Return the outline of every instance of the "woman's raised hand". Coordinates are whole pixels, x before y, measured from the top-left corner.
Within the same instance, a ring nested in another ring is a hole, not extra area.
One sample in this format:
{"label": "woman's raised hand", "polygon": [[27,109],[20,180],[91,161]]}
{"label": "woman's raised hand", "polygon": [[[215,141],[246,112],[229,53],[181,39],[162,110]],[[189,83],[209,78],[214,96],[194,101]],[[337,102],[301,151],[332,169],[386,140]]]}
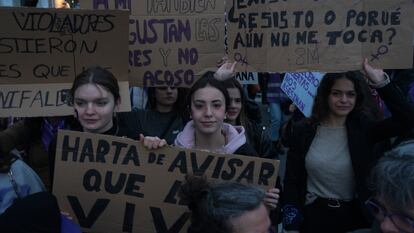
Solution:
{"label": "woman's raised hand", "polygon": [[368,80],[371,84],[379,84],[385,81],[387,78],[384,71],[382,69],[378,69],[374,68],[368,63],[368,59],[366,57],[363,64],[363,70]]}
{"label": "woman's raised hand", "polygon": [[232,63],[230,62],[225,58],[221,59],[224,63],[219,67],[214,76],[216,79],[221,81],[226,80],[234,76],[235,74],[235,67],[237,63],[236,61]]}

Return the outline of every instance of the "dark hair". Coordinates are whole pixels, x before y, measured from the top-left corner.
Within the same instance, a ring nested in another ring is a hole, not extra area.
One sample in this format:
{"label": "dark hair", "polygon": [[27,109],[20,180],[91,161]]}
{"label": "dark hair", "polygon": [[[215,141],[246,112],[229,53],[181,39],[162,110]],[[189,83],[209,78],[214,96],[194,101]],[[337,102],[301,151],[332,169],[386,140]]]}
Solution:
{"label": "dark hair", "polygon": [[191,224],[188,232],[195,233],[208,233],[212,232],[217,233],[232,233],[233,227],[230,220],[236,217],[238,217],[249,211],[255,210],[263,204],[264,191],[258,188],[252,186],[234,182],[227,182],[215,184],[208,183],[205,178],[194,176],[186,176],[186,183],[183,184],[179,193],[180,199],[187,203],[187,204],[192,213]]}
{"label": "dark hair", "polygon": [[241,99],[241,103],[242,105],[240,113],[236,120],[237,125],[243,125],[245,128],[248,120],[246,115],[245,108],[246,97],[242,86],[238,80],[233,77],[232,78],[222,81],[223,84],[226,89],[233,88],[237,88],[240,93]]}
{"label": "dark hair", "polygon": [[119,86],[117,80],[111,72],[104,69],[98,66],[99,67],[91,67],[85,70],[77,76],[73,82],[72,86],[70,90],[70,95],[71,97],[69,103],[71,105],[73,105],[73,100],[75,92],[80,86],[87,84],[95,84],[101,86],[111,93],[114,97],[115,103],[117,103],[120,99]]}
{"label": "dark hair", "polygon": [[379,196],[391,207],[401,211],[405,209],[410,208],[414,205],[414,140],[410,140],[402,143],[387,153],[381,158],[373,169],[371,175],[369,182],[371,188],[377,196]]}
{"label": "dark hair", "polygon": [[196,81],[190,89],[188,94],[187,97],[187,106],[190,111],[191,107],[192,97],[197,90],[200,89],[210,86],[219,90],[224,96],[225,100],[225,104],[226,110],[227,110],[230,103],[230,98],[227,90],[224,86],[223,83],[215,78],[214,75],[215,72],[209,71],[208,70],[201,78]]}
{"label": "dark hair", "polygon": [[368,115],[371,117],[376,117],[379,113],[378,107],[376,106],[375,101],[371,95],[369,88],[361,73],[354,71],[348,71],[350,72],[336,73],[329,73],[325,74],[317,90],[312,110],[312,114],[311,118],[319,122],[327,118],[330,112],[328,104],[328,99],[332,88],[336,82],[340,79],[345,79],[350,80],[353,84],[355,89],[356,95],[356,102],[354,107],[350,114],[351,115],[363,113]]}
{"label": "dark hair", "polygon": [[[181,113],[185,112],[185,99],[187,95],[188,88],[177,87],[177,99],[173,107],[177,112]],[[156,98],[155,91],[156,93],[156,88],[160,88],[158,87],[148,87],[147,91],[148,95],[148,101],[147,108],[152,110],[155,111],[156,109]]]}

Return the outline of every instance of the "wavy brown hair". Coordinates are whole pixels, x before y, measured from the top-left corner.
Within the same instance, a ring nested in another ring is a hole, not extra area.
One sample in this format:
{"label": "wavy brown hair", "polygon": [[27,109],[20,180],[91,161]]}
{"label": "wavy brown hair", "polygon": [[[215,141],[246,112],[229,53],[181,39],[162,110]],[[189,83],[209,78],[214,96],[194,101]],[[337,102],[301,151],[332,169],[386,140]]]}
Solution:
{"label": "wavy brown hair", "polygon": [[353,109],[348,115],[361,114],[365,114],[371,117],[378,118],[380,115],[378,107],[375,102],[375,101],[370,92],[368,85],[364,79],[363,75],[357,71],[347,71],[349,72],[337,73],[329,73],[325,74],[317,90],[317,93],[314,100],[314,106],[313,104],[311,119],[315,121],[320,122],[324,120],[329,116],[330,112],[328,102],[328,98],[330,94],[332,88],[336,81],[340,79],[347,79],[353,83],[356,94],[356,101],[355,105]]}

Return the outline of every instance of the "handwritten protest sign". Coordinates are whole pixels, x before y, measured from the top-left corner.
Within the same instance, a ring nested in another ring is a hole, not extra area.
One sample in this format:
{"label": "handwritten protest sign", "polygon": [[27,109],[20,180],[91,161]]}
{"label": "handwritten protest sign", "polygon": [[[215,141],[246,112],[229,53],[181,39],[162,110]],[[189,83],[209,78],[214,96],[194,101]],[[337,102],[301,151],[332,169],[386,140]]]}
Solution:
{"label": "handwritten protest sign", "polygon": [[112,9],[124,7],[130,9],[129,32],[129,55],[130,79],[131,84],[141,86],[191,86],[195,81],[198,75],[203,73],[206,68],[215,66],[217,61],[223,57],[225,51],[224,42],[224,2],[220,0],[182,1],[173,2],[168,0],[164,1],[153,0],[145,1],[94,0],[86,0],[81,2],[81,7],[91,9]]}
{"label": "handwritten protest sign", "polygon": [[362,60],[366,57],[376,66],[384,68],[412,68],[412,59],[413,49],[412,44],[413,28],[410,26],[414,3],[410,0],[370,0],[352,1],[318,0],[260,1],[234,0],[227,1],[229,12],[228,36],[230,57],[239,62],[238,70],[276,71],[274,72],[315,70],[324,71],[334,71],[357,70],[361,68]]}
{"label": "handwritten protest sign", "polygon": [[166,0],[147,0],[147,2],[144,6],[140,1],[126,0],[86,0],[81,2],[81,7],[89,9],[123,9],[131,11],[131,15],[146,15],[151,16],[174,15],[182,15],[201,14],[205,13],[210,12],[215,9],[220,12],[224,14],[224,8],[223,1],[211,0],[180,0],[176,1]]}
{"label": "handwritten protest sign", "polygon": [[[125,61],[128,53],[127,43],[128,31],[128,13],[120,11],[103,11],[51,9],[21,8],[0,8],[0,20],[2,27],[0,34],[0,106],[2,116],[39,116],[62,115],[73,112],[69,106],[56,104],[55,108],[32,104],[26,106],[24,98],[32,99],[39,98],[36,93],[41,92],[47,95],[45,91],[49,91],[55,95],[65,89],[69,89],[75,77],[89,66],[100,66],[111,71],[119,81],[128,81],[128,67]],[[8,102],[18,101],[20,97],[19,111],[10,111]],[[129,98],[122,99],[121,112],[130,110]],[[48,104],[57,103],[58,102],[54,100]],[[61,99],[59,95],[53,99]]]}
{"label": "handwritten protest sign", "polygon": [[[63,83],[53,83],[49,84],[29,84],[7,85],[0,85],[0,117],[18,116],[19,117],[51,116],[57,116],[72,115],[74,112],[73,107],[69,107],[67,104],[68,97],[67,99],[69,89],[71,84]],[[130,107],[129,90],[129,86],[127,80],[119,82],[121,101],[120,109],[124,111],[129,111]]]}
{"label": "handwritten protest sign", "polygon": [[258,73],[256,72],[238,72],[235,77],[241,84],[258,84]]}
{"label": "handwritten protest sign", "polygon": [[299,72],[295,73],[286,73],[283,81],[281,85],[281,88],[292,101],[298,108],[306,117],[310,117],[311,115],[314,97],[315,97],[317,89],[322,78],[324,74],[316,72]]}
{"label": "handwritten protest sign", "polygon": [[58,136],[54,183],[54,194],[57,196],[60,208],[71,213],[86,232],[138,232],[142,233],[165,232],[186,232],[186,226],[189,222],[189,214],[188,209],[180,200],[177,194],[186,174],[203,174],[212,181],[229,181],[248,182],[263,188],[275,187],[279,162],[275,160],[263,159],[254,157],[224,154],[218,154],[172,147],[168,147],[151,151],[144,149],[139,142],[128,139],[104,135],[100,135],[69,131],[59,131]]}
{"label": "handwritten protest sign", "polygon": [[98,65],[109,68],[119,80],[128,81],[127,66],[123,59],[116,59],[127,56],[127,47],[122,45],[128,41],[128,29],[125,25],[128,21],[128,13],[120,11],[98,11],[67,9],[6,8],[0,8],[0,21],[4,22],[0,34],[1,77],[0,84],[52,83],[71,83],[76,75],[86,67],[93,65]]}

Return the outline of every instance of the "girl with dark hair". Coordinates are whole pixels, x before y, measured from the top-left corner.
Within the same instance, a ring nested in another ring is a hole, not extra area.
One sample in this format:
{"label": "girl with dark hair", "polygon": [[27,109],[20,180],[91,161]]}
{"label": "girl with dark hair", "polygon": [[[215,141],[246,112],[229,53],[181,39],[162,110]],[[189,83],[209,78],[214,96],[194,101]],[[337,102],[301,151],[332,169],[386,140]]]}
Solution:
{"label": "girl with dark hair", "polygon": [[[247,142],[243,126],[233,126],[223,121],[230,104],[230,98],[227,90],[221,81],[217,80],[214,72],[207,72],[198,80],[194,84],[190,89],[187,98],[187,104],[192,120],[187,123],[182,132],[177,135],[174,144],[180,147],[194,149],[205,150],[218,153],[247,155],[250,156],[258,156],[254,150]],[[146,148],[153,149],[165,146],[167,144],[165,140],[157,137],[145,137],[141,134],[141,140]],[[279,189],[274,188],[267,191],[264,199],[267,205],[271,208],[276,208],[279,197]]]}
{"label": "girl with dark hair", "polygon": [[78,121],[76,125],[72,125],[72,129],[86,132],[104,134],[127,137],[133,139],[137,139],[139,134],[135,129],[126,124],[131,116],[131,113],[117,113],[121,102],[120,91],[117,80],[112,73],[100,67],[91,67],[79,74],[75,79],[70,90],[68,104],[73,106],[74,110],[74,116]]}
{"label": "girl with dark hair", "polygon": [[284,184],[283,222],[285,230],[297,232],[346,232],[365,227],[369,227],[369,221],[365,216],[364,201],[370,196],[366,182],[369,172],[376,160],[372,150],[376,143],[397,135],[413,127],[414,112],[382,70],[372,68],[365,59],[363,67],[368,83],[376,88],[392,113],[392,117],[385,120],[379,120],[373,117],[368,93],[366,83],[362,76],[355,72],[337,73],[329,73],[325,75],[318,89],[315,99],[311,118],[294,126],[291,138],[292,142],[288,151],[286,173]]}
{"label": "girl with dark hair", "polygon": [[[186,148],[202,149],[210,151],[222,153],[239,154],[257,156],[257,154],[251,146],[247,143],[244,128],[239,126],[233,126],[224,122],[225,115],[230,103],[230,98],[226,89],[219,80],[215,79],[214,72],[207,72],[191,87],[187,96],[187,107],[190,113],[191,121],[187,123],[182,132],[178,134],[174,144]],[[158,142],[161,142],[158,137],[146,137],[147,146],[152,147],[153,144],[156,148]]]}
{"label": "girl with dark hair", "polygon": [[243,126],[246,131],[246,135],[248,143],[254,147],[259,156],[269,158],[275,158],[276,154],[269,136],[266,132],[266,127],[261,126],[247,117],[246,112],[246,97],[244,93],[243,88],[239,82],[234,78],[229,78],[231,79],[224,80],[223,83],[229,94],[230,100],[229,110],[228,108],[225,121],[226,122],[234,126],[239,125]]}
{"label": "girl with dark hair", "polygon": [[[100,134],[104,134],[134,139],[138,139],[139,133],[138,129],[131,124],[134,120],[131,112],[117,113],[121,100],[118,83],[117,80],[112,73],[100,67],[91,67],[79,74],[75,79],[69,92],[69,97],[68,104],[73,106],[74,110],[74,117],[76,120],[70,125],[69,129],[74,130]],[[56,136],[49,147],[49,163],[51,180],[53,185],[54,164],[56,153]]]}
{"label": "girl with dark hair", "polygon": [[169,87],[148,87],[148,109],[139,109],[134,113],[133,113],[135,121],[136,127],[138,131],[147,136],[156,136],[160,138],[164,138],[168,144],[172,144],[178,133],[181,131],[188,120],[187,112],[184,107],[186,90],[185,88]]}

